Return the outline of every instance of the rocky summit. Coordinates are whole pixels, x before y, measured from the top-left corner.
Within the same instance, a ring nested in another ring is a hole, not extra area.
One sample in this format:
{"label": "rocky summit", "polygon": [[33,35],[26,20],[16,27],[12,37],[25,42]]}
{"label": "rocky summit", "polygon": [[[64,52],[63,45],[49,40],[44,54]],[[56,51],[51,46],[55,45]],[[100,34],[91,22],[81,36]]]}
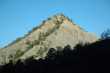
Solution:
{"label": "rocky summit", "polygon": [[88,43],[92,43],[96,41],[97,40],[96,36],[92,35],[92,34],[87,32],[83,29],[74,23],[67,17],[62,14],[57,14],[55,15],[50,17],[46,20],[43,21],[40,25],[41,26],[36,27],[23,37],[17,39],[8,45],[1,49],[0,50],[0,63],[1,65],[4,64],[8,63],[10,60],[15,62],[19,59],[24,60],[30,57],[34,57],[36,59],[40,59],[40,58],[44,59],[49,49],[50,48],[54,48],[59,47],[61,48],[57,50],[62,50],[63,47],[67,45],[71,45],[69,46],[73,47],[77,44],[80,43],[84,44]]}

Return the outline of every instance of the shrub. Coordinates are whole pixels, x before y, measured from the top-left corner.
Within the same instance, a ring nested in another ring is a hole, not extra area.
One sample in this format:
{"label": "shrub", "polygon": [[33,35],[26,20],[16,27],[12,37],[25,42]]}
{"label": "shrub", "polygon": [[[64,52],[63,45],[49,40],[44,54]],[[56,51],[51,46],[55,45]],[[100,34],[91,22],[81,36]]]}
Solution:
{"label": "shrub", "polygon": [[110,29],[105,30],[101,35],[101,39],[103,40],[104,39],[110,39]]}

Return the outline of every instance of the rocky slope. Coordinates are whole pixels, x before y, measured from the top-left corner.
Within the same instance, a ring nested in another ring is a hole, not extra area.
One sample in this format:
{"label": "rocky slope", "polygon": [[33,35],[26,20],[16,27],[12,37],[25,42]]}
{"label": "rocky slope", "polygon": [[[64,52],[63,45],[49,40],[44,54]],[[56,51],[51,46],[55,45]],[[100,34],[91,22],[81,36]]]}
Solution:
{"label": "rocky slope", "polygon": [[97,40],[97,38],[93,35],[85,31],[77,25],[72,22],[68,17],[66,17],[62,14],[59,14],[55,15],[42,22],[42,24],[38,27],[36,27],[26,35],[23,37],[18,39],[7,46],[0,50],[0,64],[8,63],[10,60],[15,61],[19,60],[17,59],[23,59],[21,60],[28,58],[32,56],[37,59],[41,58],[45,58],[47,51],[48,53],[49,48],[63,47],[69,44],[72,48],[73,47],[77,44],[81,42],[81,43],[85,44],[86,43],[91,43]]}

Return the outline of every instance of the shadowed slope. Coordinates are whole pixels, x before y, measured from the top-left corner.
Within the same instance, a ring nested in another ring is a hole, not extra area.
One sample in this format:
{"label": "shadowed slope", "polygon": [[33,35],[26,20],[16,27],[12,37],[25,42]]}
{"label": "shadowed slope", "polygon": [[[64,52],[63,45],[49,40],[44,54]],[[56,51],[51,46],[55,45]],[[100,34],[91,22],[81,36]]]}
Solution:
{"label": "shadowed slope", "polygon": [[[71,46],[68,45],[64,47],[62,51],[60,49],[60,51],[53,48],[50,49],[45,59],[44,60],[42,59],[36,60],[32,57],[28,59],[25,60],[25,62],[18,61],[14,66],[12,63],[9,63],[3,66],[0,71],[2,72],[0,73],[36,73],[34,72],[41,73],[66,73],[83,72],[91,73],[98,72],[104,72],[102,73],[110,72],[109,68],[110,62],[109,58],[110,54],[110,47],[109,42],[110,44],[110,39],[107,39],[105,40],[98,41],[92,44],[87,44],[89,45],[81,46],[84,44],[80,44],[76,46],[74,50],[72,50]],[[57,49],[59,49],[58,47]]]}

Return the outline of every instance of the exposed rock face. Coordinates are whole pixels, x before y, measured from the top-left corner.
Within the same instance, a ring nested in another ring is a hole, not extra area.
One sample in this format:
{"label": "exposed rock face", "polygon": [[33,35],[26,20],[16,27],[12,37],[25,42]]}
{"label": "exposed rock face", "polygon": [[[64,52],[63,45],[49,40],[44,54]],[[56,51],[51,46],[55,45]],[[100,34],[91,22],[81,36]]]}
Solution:
{"label": "exposed rock face", "polygon": [[44,58],[46,56],[46,52],[47,53],[49,48],[63,47],[69,44],[72,48],[73,47],[77,44],[81,42],[84,44],[87,43],[91,43],[96,41],[97,39],[96,37],[91,34],[90,34],[87,32],[86,32],[77,25],[75,24],[69,19],[62,14],[57,14],[59,15],[56,15],[52,17],[48,18],[48,20],[42,22],[42,24],[38,27],[35,28],[24,37],[19,39],[15,41],[9,45],[0,50],[0,64],[8,63],[10,60],[17,61],[19,59],[25,59],[30,57],[33,56],[37,59],[42,58]]}

